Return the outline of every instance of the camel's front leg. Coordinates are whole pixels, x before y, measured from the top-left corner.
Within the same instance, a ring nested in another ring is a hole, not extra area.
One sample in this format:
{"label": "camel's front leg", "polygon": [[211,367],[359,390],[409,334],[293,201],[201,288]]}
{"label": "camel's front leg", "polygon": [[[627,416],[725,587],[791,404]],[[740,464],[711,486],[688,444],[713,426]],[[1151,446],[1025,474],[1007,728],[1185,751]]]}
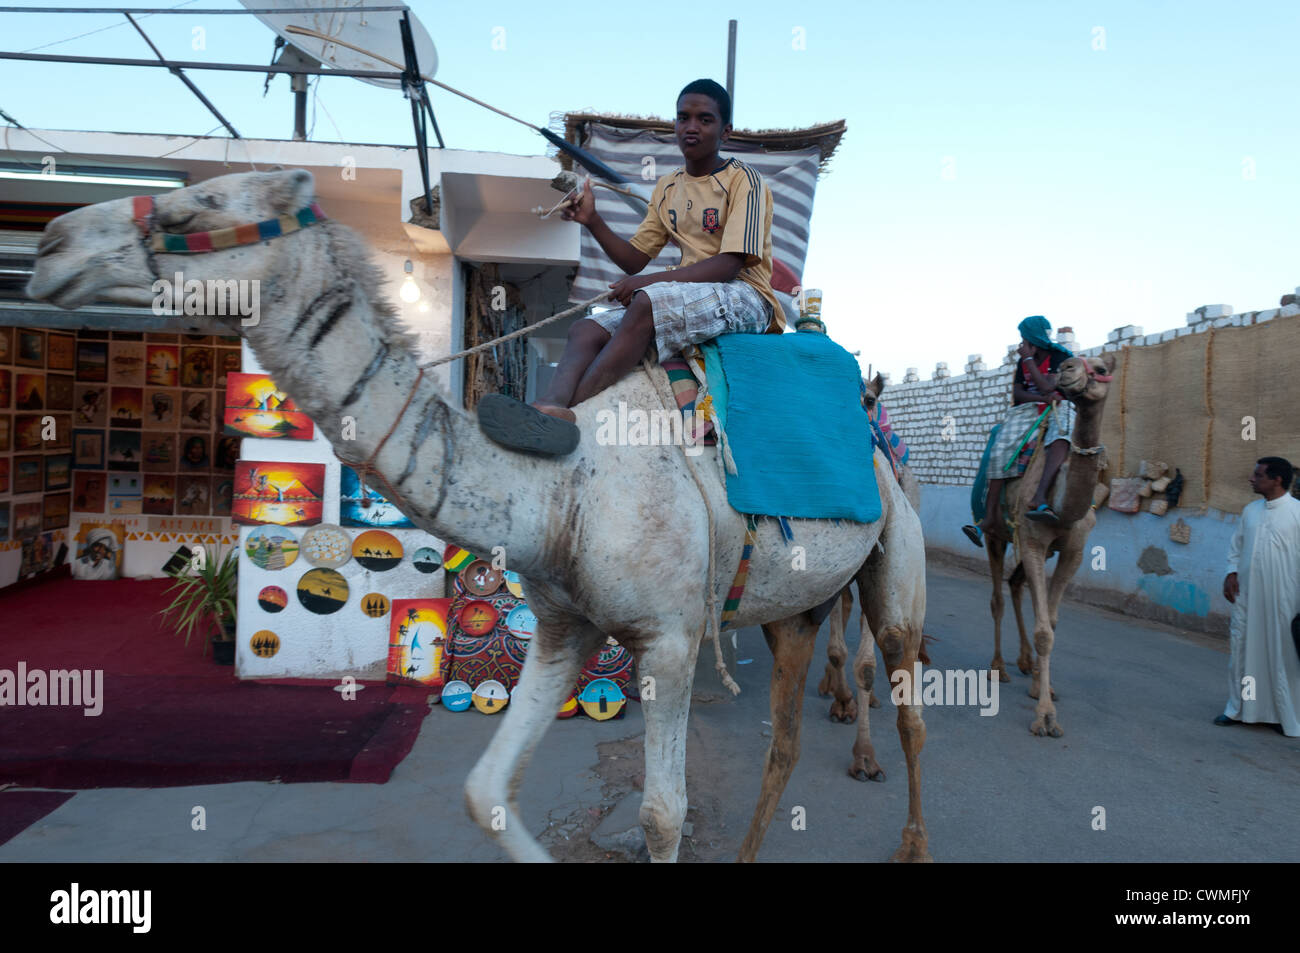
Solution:
{"label": "camel's front leg", "polygon": [[496,734],[468,777],[465,788],[466,804],[473,819],[517,861],[539,862],[552,860],[527,830],[516,806],[516,796],[529,760],[566,699],[573,690],[584,662],[596,651],[605,636],[584,620],[568,621],[541,620],[530,644],[523,671]]}
{"label": "camel's front leg", "polygon": [[852,589],[846,585],[829,617],[830,625],[828,648],[828,660],[824,674],[817,691],[822,695],[833,694],[835,699],[832,703],[829,717],[832,722],[852,723],[857,717],[857,704],[843,671],[848,657],[845,634],[852,607]]}
{"label": "camel's front leg", "polygon": [[700,641],[681,634],[645,637],[637,660],[642,689],[642,706],[645,725],[645,785],[640,818],[652,862],[676,862],[680,844],[681,832],[688,805],[686,790],[685,753],[688,718],[696,662]]}
{"label": "camel's front leg", "polygon": [[795,616],[763,626],[765,637],[774,656],[770,699],[772,722],[772,737],[765,763],[761,793],[751,824],[738,856],[739,862],[753,862],[799,756],[802,703],[807,674],[814,651],[817,630],[805,612]]}
{"label": "camel's front leg", "polygon": [[[990,679],[995,671],[1001,682],[1009,681],[1001,651],[1002,620],[1004,611],[1003,578],[1005,551],[1005,543],[990,536],[986,536],[985,541],[992,585],[990,608],[993,622],[995,651],[990,668]],[[1017,606],[1017,618],[1020,612]]]}
{"label": "camel's front leg", "polygon": [[1054,631],[1051,622],[1051,612],[1045,576],[1044,553],[1038,549],[1027,546],[1022,559],[1035,613],[1034,644],[1037,654],[1034,680],[1030,695],[1037,698],[1036,716],[1030,727],[1030,731],[1037,736],[1061,737],[1064,733],[1056,718],[1056,712],[1052,697],[1050,678],[1050,657],[1054,639]]}

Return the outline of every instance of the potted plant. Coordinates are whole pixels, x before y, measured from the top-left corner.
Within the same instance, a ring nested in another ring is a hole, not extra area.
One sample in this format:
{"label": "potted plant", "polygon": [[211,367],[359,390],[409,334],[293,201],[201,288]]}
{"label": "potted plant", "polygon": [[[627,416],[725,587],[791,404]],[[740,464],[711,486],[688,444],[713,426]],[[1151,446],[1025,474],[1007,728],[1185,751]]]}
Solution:
{"label": "potted plant", "polygon": [[208,642],[212,643],[214,660],[219,664],[231,665],[234,661],[237,578],[237,548],[231,547],[223,557],[194,560],[167,574],[176,581],[164,594],[174,596],[172,603],[158,614],[175,617],[173,623],[179,633],[185,635],[185,645],[197,631],[205,637],[205,656]]}

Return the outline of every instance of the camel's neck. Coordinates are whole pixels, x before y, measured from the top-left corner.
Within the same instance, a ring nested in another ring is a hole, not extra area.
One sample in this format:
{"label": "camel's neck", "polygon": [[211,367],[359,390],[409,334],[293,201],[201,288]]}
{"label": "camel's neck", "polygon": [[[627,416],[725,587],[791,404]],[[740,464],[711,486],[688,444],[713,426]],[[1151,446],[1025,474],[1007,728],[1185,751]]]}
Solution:
{"label": "camel's neck", "polygon": [[[1099,476],[1098,456],[1078,454],[1072,448],[1066,462],[1065,490],[1060,513],[1062,521],[1068,523],[1076,522],[1085,516],[1092,504]],[[1077,411],[1071,438],[1071,446],[1083,449],[1095,448],[1100,443],[1102,409],[1104,405],[1103,401],[1076,404]]]}
{"label": "camel's neck", "polygon": [[317,425],[342,461],[356,465],[371,459],[386,483],[370,479],[372,487],[390,498],[421,528],[487,558],[496,546],[504,546],[507,566],[524,572],[540,562],[551,490],[568,477],[564,468],[553,462],[509,453],[487,441],[469,416],[448,403],[427,372],[419,381],[418,360],[407,337],[382,299],[375,300],[375,281],[357,280],[348,236],[322,228],[310,230],[311,248],[293,248],[292,261],[318,264],[309,270],[284,259],[271,293],[272,300],[259,325],[239,329],[273,379]]}

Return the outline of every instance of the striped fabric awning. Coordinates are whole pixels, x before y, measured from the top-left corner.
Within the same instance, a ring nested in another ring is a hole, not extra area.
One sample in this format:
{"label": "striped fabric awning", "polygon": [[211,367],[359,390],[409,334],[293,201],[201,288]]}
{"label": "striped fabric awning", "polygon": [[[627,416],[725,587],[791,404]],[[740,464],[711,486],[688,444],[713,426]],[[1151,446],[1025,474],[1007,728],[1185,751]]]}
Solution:
{"label": "striped fabric awning", "polygon": [[[773,287],[784,304],[801,280],[807,252],[811,214],[822,151],[815,146],[795,151],[767,152],[754,145],[728,142],[721,151],[724,157],[734,155],[763,174],[773,194]],[[581,147],[635,183],[647,196],[656,178],[682,166],[682,155],[672,134],[643,129],[626,129],[590,122]],[[586,300],[606,290],[610,284],[626,276],[611,262],[587,229],[582,234],[579,269],[571,291],[570,301]],[[615,194],[605,189],[594,189],[598,213],[620,237],[630,239],[642,219]],[[647,267],[647,271],[657,271],[679,263],[680,251],[670,243]],[[652,167],[656,175],[647,181],[642,180],[642,169]],[[647,156],[654,158],[654,167],[644,161]],[[795,314],[791,306],[787,305],[787,315]]]}

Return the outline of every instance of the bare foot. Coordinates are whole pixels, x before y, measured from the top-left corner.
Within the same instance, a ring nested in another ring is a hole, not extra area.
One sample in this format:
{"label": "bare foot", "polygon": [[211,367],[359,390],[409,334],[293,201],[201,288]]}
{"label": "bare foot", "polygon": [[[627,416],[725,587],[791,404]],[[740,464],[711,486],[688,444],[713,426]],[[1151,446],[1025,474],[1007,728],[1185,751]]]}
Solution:
{"label": "bare foot", "polygon": [[570,409],[556,405],[534,402],[531,406],[535,409],[549,416],[568,421],[571,423],[576,423],[576,415]]}

